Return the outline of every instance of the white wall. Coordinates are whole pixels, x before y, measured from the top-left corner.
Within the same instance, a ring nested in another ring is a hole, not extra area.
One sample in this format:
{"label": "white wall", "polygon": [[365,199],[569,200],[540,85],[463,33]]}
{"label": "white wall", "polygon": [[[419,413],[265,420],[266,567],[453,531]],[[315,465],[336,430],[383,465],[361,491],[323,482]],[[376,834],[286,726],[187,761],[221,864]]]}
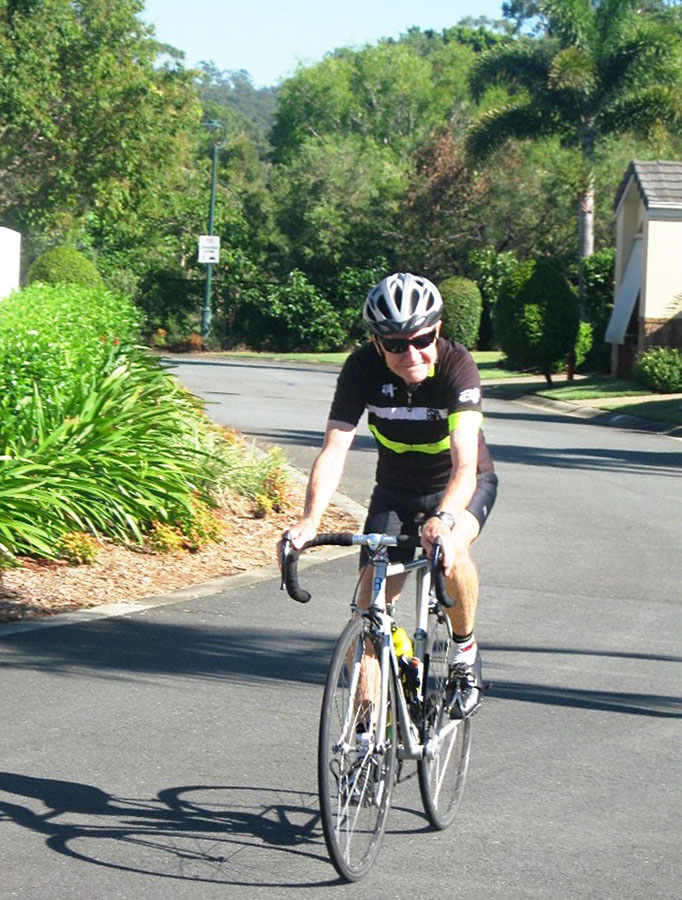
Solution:
{"label": "white wall", "polygon": [[11,292],[19,287],[21,236],[18,232],[0,226],[0,299],[8,296]]}

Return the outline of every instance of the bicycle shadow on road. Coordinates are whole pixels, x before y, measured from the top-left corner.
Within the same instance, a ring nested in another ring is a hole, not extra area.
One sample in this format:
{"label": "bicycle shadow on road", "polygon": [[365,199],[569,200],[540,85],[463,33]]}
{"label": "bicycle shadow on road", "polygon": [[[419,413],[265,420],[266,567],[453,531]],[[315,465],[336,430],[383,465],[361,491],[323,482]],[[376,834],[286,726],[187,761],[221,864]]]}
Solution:
{"label": "bicycle shadow on road", "polygon": [[[234,785],[222,786],[192,785],[163,789],[152,799],[118,798],[93,785],[0,771],[0,826],[11,824],[45,837],[44,846],[57,854],[100,867],[178,880],[250,887],[300,887],[338,884],[336,876],[319,880],[283,878],[281,854],[300,858],[306,872],[312,862],[328,863],[321,831],[316,794],[300,791]],[[6,799],[6,795],[28,801],[24,806]]]}

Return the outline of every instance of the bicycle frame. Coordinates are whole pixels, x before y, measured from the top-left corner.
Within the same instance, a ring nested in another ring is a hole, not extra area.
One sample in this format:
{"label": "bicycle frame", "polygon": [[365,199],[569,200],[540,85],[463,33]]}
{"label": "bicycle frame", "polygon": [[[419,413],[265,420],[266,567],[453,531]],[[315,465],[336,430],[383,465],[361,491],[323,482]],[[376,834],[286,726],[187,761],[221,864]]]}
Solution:
{"label": "bicycle frame", "polygon": [[[414,656],[418,661],[417,671],[419,684],[418,701],[424,703],[424,655],[430,604],[434,603],[429,586],[429,580],[426,576],[430,565],[428,558],[424,556],[406,563],[388,563],[386,548],[382,546],[369,563],[373,568],[371,603],[367,614],[382,638],[380,667],[381,675],[379,713],[377,725],[377,750],[384,753],[386,746],[388,719],[388,677],[394,678],[398,725],[404,744],[398,748],[398,759],[420,759],[425,752],[419,734],[410,714],[399,674],[400,670],[391,635],[392,615],[387,609],[386,586],[388,576],[416,573],[416,627],[414,633]],[[359,668],[358,661],[355,668]]]}

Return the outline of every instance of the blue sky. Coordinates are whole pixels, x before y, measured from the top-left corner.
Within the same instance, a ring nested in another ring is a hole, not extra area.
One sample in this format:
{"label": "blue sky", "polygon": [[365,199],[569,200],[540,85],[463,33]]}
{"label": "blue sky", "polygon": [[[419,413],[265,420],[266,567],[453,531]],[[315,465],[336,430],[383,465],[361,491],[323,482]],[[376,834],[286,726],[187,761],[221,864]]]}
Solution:
{"label": "blue sky", "polygon": [[375,42],[381,37],[397,37],[411,26],[440,31],[467,16],[501,17],[501,0],[357,0],[233,0],[147,0],[142,18],[155,26],[158,39],[185,52],[185,65],[192,66],[203,60],[212,61],[222,70],[247,69],[258,87],[272,85],[293,72],[298,63],[313,63],[337,47],[362,45]]}

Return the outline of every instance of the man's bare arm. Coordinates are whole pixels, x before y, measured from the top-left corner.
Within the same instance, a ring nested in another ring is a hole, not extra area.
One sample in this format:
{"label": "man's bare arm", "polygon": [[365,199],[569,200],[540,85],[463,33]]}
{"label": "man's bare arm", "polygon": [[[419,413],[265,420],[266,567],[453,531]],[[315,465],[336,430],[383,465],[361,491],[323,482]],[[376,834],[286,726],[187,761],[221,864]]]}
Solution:
{"label": "man's bare arm", "polygon": [[296,548],[314,537],[319,528],[322,517],[339,484],[347,455],[356,433],[356,428],[348,423],[332,420],[328,420],[322,449],[313,464],[308,483],[303,515],[289,528],[291,539]]}

